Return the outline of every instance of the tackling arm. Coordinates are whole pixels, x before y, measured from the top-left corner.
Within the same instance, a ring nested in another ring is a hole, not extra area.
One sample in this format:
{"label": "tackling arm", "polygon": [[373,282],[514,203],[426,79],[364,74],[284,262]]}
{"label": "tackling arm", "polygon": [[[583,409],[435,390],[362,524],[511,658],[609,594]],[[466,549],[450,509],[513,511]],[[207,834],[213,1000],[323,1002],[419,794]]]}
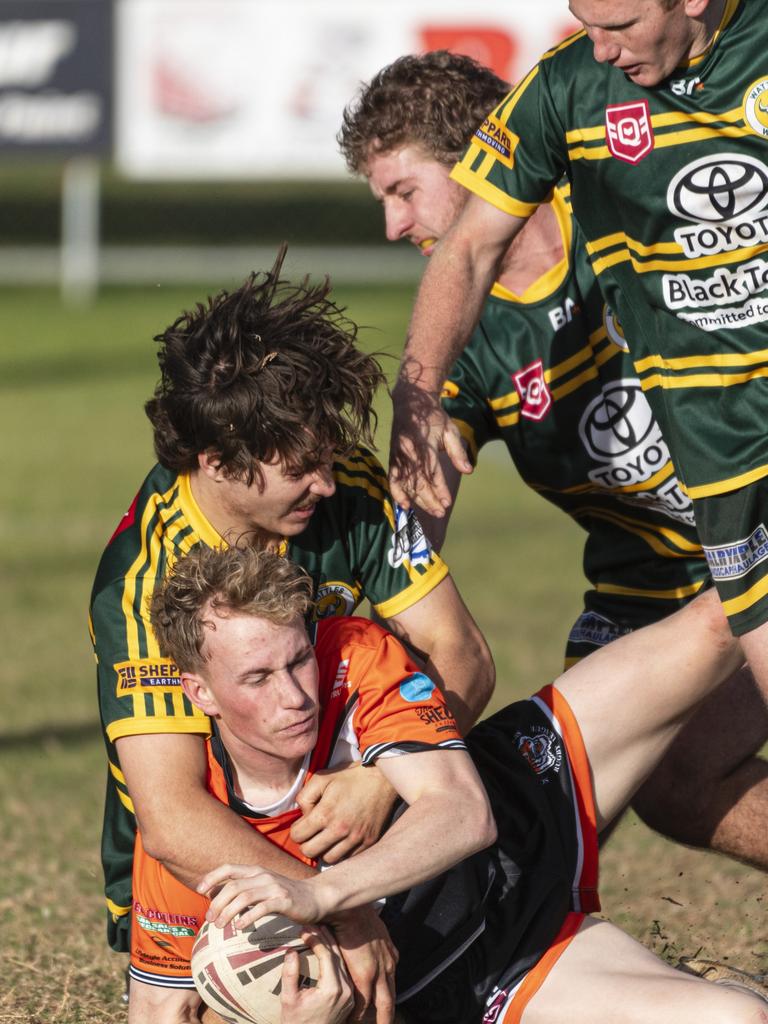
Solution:
{"label": "tackling arm", "polygon": [[394,407],[391,446],[390,483],[394,499],[406,509],[414,500],[431,515],[440,516],[451,501],[437,458],[439,451],[446,451],[459,472],[472,472],[459,433],[439,405],[440,390],[448,371],[464,347],[479,317],[485,300],[512,240],[526,220],[509,215],[473,194],[455,224],[439,243],[428,263],[415,304],[393,398]]}
{"label": "tackling arm", "polygon": [[451,577],[447,576],[427,595],[404,611],[387,620],[386,626],[424,659],[426,672],[440,687],[463,735],[467,733],[483,711],[493,693],[495,682],[495,668],[488,645],[465,605]]}
{"label": "tackling arm", "polygon": [[204,873],[224,860],[244,858],[292,877],[308,877],[315,870],[274,845],[206,790],[207,763],[203,738],[196,734],[149,734],[123,737],[117,741],[118,753],[146,851],[186,885],[194,887]]}
{"label": "tackling arm", "polygon": [[243,926],[270,913],[283,913],[297,921],[314,922],[369,901],[403,891],[436,875],[491,844],[496,839],[496,828],[487,796],[468,753],[460,750],[429,751],[379,759],[379,767],[408,805],[404,813],[374,846],[307,881],[295,881],[248,866],[225,865],[206,876],[198,890],[210,893],[223,886],[213,900],[207,917],[220,927],[243,911],[240,921]]}

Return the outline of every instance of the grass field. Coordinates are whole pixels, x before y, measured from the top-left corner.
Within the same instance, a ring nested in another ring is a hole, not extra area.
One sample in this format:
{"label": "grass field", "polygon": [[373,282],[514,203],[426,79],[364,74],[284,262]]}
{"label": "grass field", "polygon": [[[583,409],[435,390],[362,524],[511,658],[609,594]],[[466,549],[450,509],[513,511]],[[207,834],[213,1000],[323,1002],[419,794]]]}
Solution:
{"label": "grass field", "polygon": [[[141,408],[156,379],[152,335],[206,290],[111,291],[88,311],[63,310],[52,292],[3,292],[3,332],[0,348],[0,428],[3,439],[0,618],[3,632],[0,743],[0,856],[0,1022],[117,1022],[126,1019],[119,997],[124,963],[106,950],[98,848],[105,767],[95,698],[94,669],[85,625],[89,588],[100,551],[151,463],[150,433]],[[490,639],[500,676],[496,705],[531,692],[558,672],[567,631],[580,606],[580,531],[517,482],[501,451],[490,449],[461,495],[445,554],[470,607]],[[628,817],[605,850],[602,875],[605,914],[670,959],[681,953],[727,957],[751,971],[768,971],[765,876],[716,857],[672,846]],[[400,344],[411,298],[406,289],[338,289],[338,297],[366,328],[361,340],[373,350],[395,352]],[[386,438],[386,405],[382,405],[381,437]]]}

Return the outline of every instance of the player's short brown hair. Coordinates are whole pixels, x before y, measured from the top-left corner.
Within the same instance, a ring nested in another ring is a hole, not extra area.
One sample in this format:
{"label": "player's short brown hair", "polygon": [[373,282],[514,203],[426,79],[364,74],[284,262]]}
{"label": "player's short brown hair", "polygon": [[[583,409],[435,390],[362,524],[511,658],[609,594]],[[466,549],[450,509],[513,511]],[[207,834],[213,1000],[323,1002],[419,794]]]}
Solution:
{"label": "player's short brown hair", "polygon": [[181,672],[199,672],[206,662],[203,650],[207,626],[211,615],[243,614],[261,618],[281,626],[306,616],[312,604],[312,582],[305,570],[277,554],[247,546],[213,549],[201,545],[178,560],[151,599],[151,621],[163,656],[172,659]]}
{"label": "player's short brown hair", "polygon": [[161,379],[145,409],[154,429],[154,444],[158,460],[168,468],[180,471],[197,469],[199,453],[212,451],[226,475],[252,483],[260,474],[255,462],[271,462],[277,457],[288,471],[300,473],[315,467],[329,450],[342,453],[360,443],[372,446],[376,419],[372,407],[373,396],[385,378],[375,358],[356,347],[357,327],[329,297],[330,282],[290,284],[279,278],[286,248],[282,248],[271,270],[263,274],[252,273],[236,291],[223,291],[180,316],[158,336]]}
{"label": "player's short brown hair", "polygon": [[406,144],[420,144],[433,158],[446,165],[453,164],[461,155],[475,130],[491,110],[498,106],[511,87],[490,70],[469,57],[442,50],[419,55],[406,55],[380,70],[345,109],[341,128],[337,140],[348,167],[354,173],[364,173],[369,155],[387,152]]}

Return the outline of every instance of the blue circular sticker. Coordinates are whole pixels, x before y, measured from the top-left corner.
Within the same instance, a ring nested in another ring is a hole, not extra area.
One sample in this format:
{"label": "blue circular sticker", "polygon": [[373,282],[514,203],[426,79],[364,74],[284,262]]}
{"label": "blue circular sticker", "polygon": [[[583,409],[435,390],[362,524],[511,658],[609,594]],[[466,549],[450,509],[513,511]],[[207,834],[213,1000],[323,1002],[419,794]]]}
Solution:
{"label": "blue circular sticker", "polygon": [[415,673],[402,681],[400,685],[400,695],[405,701],[412,702],[421,702],[429,699],[435,689],[435,684],[429,677],[422,673]]}

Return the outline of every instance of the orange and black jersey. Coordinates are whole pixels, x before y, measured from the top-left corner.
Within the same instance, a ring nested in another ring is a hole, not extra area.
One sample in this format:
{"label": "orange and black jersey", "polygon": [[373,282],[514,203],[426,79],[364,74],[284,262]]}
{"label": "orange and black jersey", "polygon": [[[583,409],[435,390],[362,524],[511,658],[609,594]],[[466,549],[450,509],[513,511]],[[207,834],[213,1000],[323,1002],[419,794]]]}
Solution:
{"label": "orange and black jersey", "polygon": [[[320,710],[318,739],[303,771],[305,784],[317,771],[359,759],[365,765],[374,764],[378,758],[435,749],[467,749],[439,688],[415,666],[398,640],[370,620],[359,618],[326,619],[313,625],[319,672],[319,698]],[[276,814],[259,813],[236,797],[226,752],[217,732],[208,740],[209,790],[267,837],[299,859],[312,864],[290,838],[290,828],[301,813],[295,803]]]}

